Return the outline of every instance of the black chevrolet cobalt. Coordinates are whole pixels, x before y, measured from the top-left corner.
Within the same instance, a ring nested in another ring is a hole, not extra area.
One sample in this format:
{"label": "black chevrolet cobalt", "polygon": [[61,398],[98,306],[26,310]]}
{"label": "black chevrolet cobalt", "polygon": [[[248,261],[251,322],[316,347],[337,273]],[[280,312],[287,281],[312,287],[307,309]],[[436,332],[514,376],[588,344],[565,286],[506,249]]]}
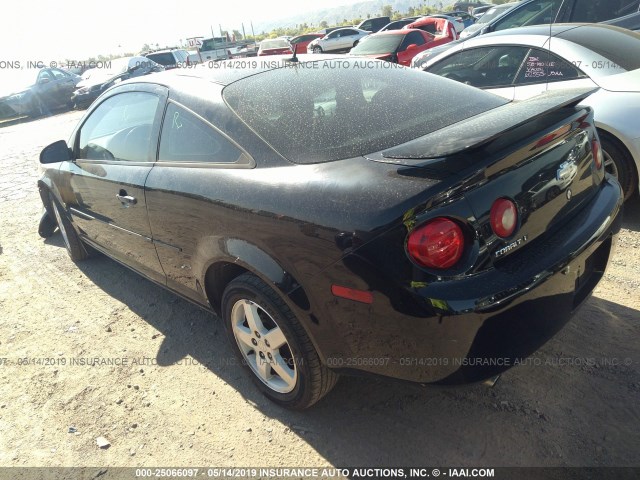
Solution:
{"label": "black chevrolet cobalt", "polygon": [[227,63],[142,77],[113,86],[94,102],[67,141],[59,141],[44,149],[39,160],[47,167],[38,187],[46,210],[40,225],[40,235],[49,236],[58,228],[73,261],[82,261],[97,250],[179,295],[217,313],[224,321],[232,347],[264,395],[289,408],[308,408],[330,391],[340,374],[374,374],[420,383],[455,384],[489,379],[530,354],[560,330],[601,279],[611,257],[621,219],[622,191],[614,179],[605,175],[601,145],[593,123],[593,111],[579,105],[590,90],[558,91],[516,103],[447,79],[376,60],[313,55],[259,62]]}

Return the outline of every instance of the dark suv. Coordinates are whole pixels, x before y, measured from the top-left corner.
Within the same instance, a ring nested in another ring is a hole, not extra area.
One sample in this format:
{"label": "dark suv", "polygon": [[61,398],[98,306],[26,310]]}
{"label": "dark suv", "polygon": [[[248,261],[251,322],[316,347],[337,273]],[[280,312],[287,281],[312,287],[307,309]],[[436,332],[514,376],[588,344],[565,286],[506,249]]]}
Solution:
{"label": "dark suv", "polygon": [[380,17],[370,18],[362,21],[357,27],[357,28],[375,33],[391,22],[390,17],[386,16]]}

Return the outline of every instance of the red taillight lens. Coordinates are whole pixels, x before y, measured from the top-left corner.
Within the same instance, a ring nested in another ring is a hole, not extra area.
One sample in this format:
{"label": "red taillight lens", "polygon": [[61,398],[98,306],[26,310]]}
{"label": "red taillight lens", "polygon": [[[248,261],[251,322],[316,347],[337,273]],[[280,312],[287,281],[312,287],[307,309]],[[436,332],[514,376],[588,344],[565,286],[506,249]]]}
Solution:
{"label": "red taillight lens", "polygon": [[592,152],[596,169],[600,170],[602,167],[602,152],[599,141],[597,139],[593,139],[595,140],[592,140]]}
{"label": "red taillight lens", "polygon": [[419,264],[429,268],[444,269],[454,266],[461,258],[464,248],[464,236],[460,227],[454,222],[445,218],[436,218],[425,225],[413,231],[410,235],[408,239],[407,249],[412,258]]}
{"label": "red taillight lens", "polygon": [[515,231],[518,221],[517,207],[513,201],[505,198],[499,198],[493,204],[490,213],[490,220],[491,226],[496,235],[503,238],[510,237]]}

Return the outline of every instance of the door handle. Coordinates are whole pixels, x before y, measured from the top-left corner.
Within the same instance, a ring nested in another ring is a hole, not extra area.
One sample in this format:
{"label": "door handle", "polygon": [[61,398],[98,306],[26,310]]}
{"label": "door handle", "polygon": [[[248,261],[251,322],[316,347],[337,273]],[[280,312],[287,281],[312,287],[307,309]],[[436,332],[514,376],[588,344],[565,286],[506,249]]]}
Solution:
{"label": "door handle", "polygon": [[120,191],[120,193],[116,194],[116,198],[125,206],[134,205],[137,203],[137,199],[135,197],[127,195],[125,191]]}

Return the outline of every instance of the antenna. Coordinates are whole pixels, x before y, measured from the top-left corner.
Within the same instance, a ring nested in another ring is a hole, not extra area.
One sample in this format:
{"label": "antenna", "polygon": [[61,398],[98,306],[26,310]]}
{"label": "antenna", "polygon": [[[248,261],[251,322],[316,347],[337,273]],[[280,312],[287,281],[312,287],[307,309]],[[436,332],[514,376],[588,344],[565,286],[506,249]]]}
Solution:
{"label": "antenna", "polygon": [[297,62],[299,61],[296,52],[297,54],[297,44],[293,44],[292,46],[290,42],[290,46],[291,46],[293,51],[293,56],[288,60],[291,62]]}

